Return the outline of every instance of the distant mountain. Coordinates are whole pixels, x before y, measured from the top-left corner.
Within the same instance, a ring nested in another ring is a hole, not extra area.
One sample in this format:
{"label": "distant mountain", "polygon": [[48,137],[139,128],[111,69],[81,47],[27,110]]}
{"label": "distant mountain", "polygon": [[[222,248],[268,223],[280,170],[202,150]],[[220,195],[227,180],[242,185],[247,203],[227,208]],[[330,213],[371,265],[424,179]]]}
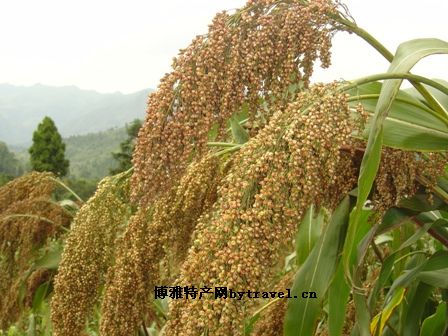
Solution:
{"label": "distant mountain", "polygon": [[16,86],[8,84],[0,84],[0,140],[12,145],[28,146],[31,141],[33,131],[46,114],[54,120],[60,133],[65,137],[102,131],[115,127],[121,127],[126,123],[138,118],[143,120],[145,112],[147,97],[150,89],[143,90],[132,94],[112,93],[103,94],[95,91],[83,90],[74,86],[54,87],[37,84],[33,86]]}

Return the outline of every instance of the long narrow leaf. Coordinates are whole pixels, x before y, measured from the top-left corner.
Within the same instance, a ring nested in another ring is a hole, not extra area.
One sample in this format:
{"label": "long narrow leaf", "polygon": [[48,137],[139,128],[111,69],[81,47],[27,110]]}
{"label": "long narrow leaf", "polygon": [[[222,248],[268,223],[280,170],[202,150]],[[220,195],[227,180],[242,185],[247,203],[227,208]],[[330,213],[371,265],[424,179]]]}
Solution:
{"label": "long narrow leaf", "polygon": [[423,336],[438,336],[445,335],[447,322],[446,317],[447,305],[448,304],[444,303],[439,305],[435,314],[427,318],[423,323],[420,335]]}
{"label": "long narrow leaf", "polygon": [[[359,242],[354,239],[360,222],[362,208],[366,201],[373,185],[380,163],[382,143],[383,145],[384,121],[388,115],[393,102],[399,91],[403,79],[391,79],[384,82],[371,124],[368,140],[365,152],[361,163],[358,181],[358,194],[357,203],[352,215],[350,217],[349,230],[347,243],[344,248],[344,253],[343,257],[345,269],[348,276],[352,279],[355,286],[361,286],[361,280],[356,269],[353,263],[355,248]],[[448,43],[437,39],[419,39],[406,42],[400,45],[389,68],[388,72],[409,72],[412,68],[420,59],[433,54],[448,53]],[[366,306],[360,296],[362,294],[355,293],[355,302],[357,313],[359,319],[358,330],[361,336],[365,336],[369,335],[369,326],[365,322],[366,311]]]}
{"label": "long narrow leaf", "polygon": [[230,119],[231,131],[234,142],[238,144],[242,144],[246,143],[249,139],[249,136],[247,132],[234,117],[231,117]]}
{"label": "long narrow leaf", "polygon": [[345,279],[344,274],[342,262],[340,262],[334,278],[329,289],[328,298],[329,303],[328,320],[328,324],[329,334],[333,336],[338,336],[342,335],[343,327],[344,323],[346,319],[346,308],[350,292],[350,288]]}
{"label": "long narrow leaf", "polygon": [[[425,85],[424,85],[427,90],[428,90],[444,109],[448,111],[448,96],[440,91],[432,87]],[[405,92],[406,92],[413,96],[422,101],[424,101],[424,99],[420,93],[414,88],[410,88],[405,90]],[[448,82],[444,80],[440,79],[433,79],[433,80],[446,87],[448,87]]]}
{"label": "long narrow leaf", "polygon": [[[394,281],[392,285],[389,290],[388,297],[399,287],[405,287],[409,285],[412,281],[416,280],[420,280],[420,274],[429,275],[430,276],[435,274],[438,272],[444,272],[448,267],[448,251],[438,251],[429,258],[422,263],[411,269],[406,271]],[[433,284],[429,283],[431,285]]]}
{"label": "long narrow leaf", "polygon": [[[436,112],[409,94],[403,91],[399,91],[390,108],[390,110],[384,122],[384,132],[383,145],[404,150],[429,151],[438,151],[445,150],[448,145],[448,127],[445,120]],[[352,101],[350,104],[354,106],[361,103],[366,111],[373,116],[374,115],[382,87],[382,83],[372,82],[355,88],[350,91]],[[363,134],[363,137],[367,138],[371,127],[372,117]]]}
{"label": "long narrow leaf", "polygon": [[382,311],[376,315],[371,324],[371,333],[377,335],[375,334],[382,335],[384,328],[389,320],[393,312],[396,308],[402,302],[405,292],[405,288],[400,288],[402,289],[397,290],[391,299],[386,305]]}
{"label": "long narrow leaf", "polygon": [[[365,154],[361,164],[360,176],[358,182],[358,195],[357,212],[365,202],[372,186],[379,164],[383,130],[383,123],[387,116],[402,83],[402,79],[392,79],[385,81],[380,94],[373,119]],[[389,68],[388,72],[408,72],[421,59],[427,56],[434,54],[448,53],[448,43],[437,39],[418,39],[403,43],[398,48],[394,58]]]}
{"label": "long narrow leaf", "polygon": [[[288,307],[285,318],[284,331],[284,336],[302,336],[313,335],[316,327],[316,323],[321,312],[324,297],[335,271],[339,258],[339,254],[345,235],[348,218],[350,203],[347,195],[333,214],[329,224],[314,247],[311,253],[297,273],[293,285],[292,292],[295,298],[289,300]],[[317,293],[317,298],[302,298],[302,292],[309,292],[311,291]]]}
{"label": "long narrow leaf", "polygon": [[[384,128],[384,121],[388,115],[395,98],[398,94],[402,79],[392,79],[385,81],[381,89],[380,95],[371,124],[366,150],[361,164],[358,182],[358,197],[352,224],[350,224],[350,231],[355,231],[359,221],[362,208],[367,199],[373,184],[380,162]],[[398,48],[395,56],[389,68],[388,72],[408,72],[420,59],[433,54],[444,53],[448,53],[448,43],[437,39],[418,39],[403,43]],[[349,264],[349,259],[347,255],[354,249],[348,245],[349,249],[345,250],[345,263]],[[347,264],[345,268],[350,268]]]}
{"label": "long narrow leaf", "polygon": [[296,263],[298,266],[302,265],[310,253],[320,235],[323,224],[324,218],[322,211],[316,213],[314,205],[311,205],[307,212],[298,229],[295,241],[296,245]]}
{"label": "long narrow leaf", "polygon": [[418,336],[420,328],[421,321],[424,311],[426,302],[427,302],[433,289],[434,288],[426,284],[420,282],[416,285],[412,295],[406,297],[404,302],[406,303],[404,308],[405,312],[403,315],[402,332],[401,332],[403,336]]}

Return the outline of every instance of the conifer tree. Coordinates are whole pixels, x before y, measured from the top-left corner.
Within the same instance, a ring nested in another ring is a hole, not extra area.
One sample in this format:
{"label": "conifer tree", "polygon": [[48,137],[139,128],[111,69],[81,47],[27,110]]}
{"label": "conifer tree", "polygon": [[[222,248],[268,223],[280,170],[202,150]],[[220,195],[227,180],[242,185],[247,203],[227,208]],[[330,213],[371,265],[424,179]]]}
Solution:
{"label": "conifer tree", "polygon": [[58,176],[64,176],[68,173],[69,161],[65,159],[65,145],[52,119],[46,116],[38,126],[36,130],[33,134],[33,143],[29,150],[32,169],[39,172],[46,171],[52,172]]}

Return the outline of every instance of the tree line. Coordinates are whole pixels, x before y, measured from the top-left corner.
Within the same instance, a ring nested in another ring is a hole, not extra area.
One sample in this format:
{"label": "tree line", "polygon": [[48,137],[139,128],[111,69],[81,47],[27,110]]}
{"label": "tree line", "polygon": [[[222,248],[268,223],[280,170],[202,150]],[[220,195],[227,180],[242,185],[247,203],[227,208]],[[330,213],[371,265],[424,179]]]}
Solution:
{"label": "tree line", "polygon": [[[59,132],[55,123],[50,117],[46,116],[38,125],[33,134],[32,143],[28,150],[29,155],[29,162],[26,164],[20,161],[14,153],[10,151],[6,143],[0,142],[0,186],[3,185],[14,178],[22,175],[25,171],[29,170],[41,172],[52,172],[57,176],[66,179],[69,185],[86,198],[90,196],[96,188],[97,180],[92,178],[86,179],[70,174],[70,161],[67,157],[66,149],[66,145]],[[135,139],[142,124],[141,120],[136,119],[129,124],[126,124],[126,139],[120,143],[119,151],[110,153],[113,164],[109,168],[109,174],[116,174],[130,168]]]}

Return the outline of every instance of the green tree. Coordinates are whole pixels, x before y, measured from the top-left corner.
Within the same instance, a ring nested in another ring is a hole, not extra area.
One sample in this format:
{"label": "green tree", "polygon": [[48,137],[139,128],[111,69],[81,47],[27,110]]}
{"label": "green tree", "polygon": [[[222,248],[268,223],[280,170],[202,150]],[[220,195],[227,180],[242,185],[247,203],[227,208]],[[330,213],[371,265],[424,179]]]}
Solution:
{"label": "green tree", "polygon": [[16,157],[15,154],[10,151],[7,146],[4,142],[0,142],[0,173],[3,173],[9,175],[16,176],[20,174],[21,172],[19,161]]}
{"label": "green tree", "polygon": [[13,178],[22,174],[23,170],[19,162],[14,153],[12,153],[4,142],[0,142],[0,186],[1,186],[13,179]]}
{"label": "green tree", "polygon": [[111,153],[113,157],[118,163],[118,167],[110,170],[110,174],[117,174],[124,171],[129,170],[132,166],[132,155],[134,148],[135,144],[135,140],[142,125],[142,121],[136,118],[130,125],[126,125],[126,130],[128,135],[127,139],[120,144],[120,152]]}
{"label": "green tree", "polygon": [[69,166],[69,161],[65,159],[65,145],[52,119],[46,116],[38,126],[37,129],[33,134],[33,144],[29,150],[32,169],[36,171],[49,171],[54,173],[59,176],[64,176],[67,174]]}

